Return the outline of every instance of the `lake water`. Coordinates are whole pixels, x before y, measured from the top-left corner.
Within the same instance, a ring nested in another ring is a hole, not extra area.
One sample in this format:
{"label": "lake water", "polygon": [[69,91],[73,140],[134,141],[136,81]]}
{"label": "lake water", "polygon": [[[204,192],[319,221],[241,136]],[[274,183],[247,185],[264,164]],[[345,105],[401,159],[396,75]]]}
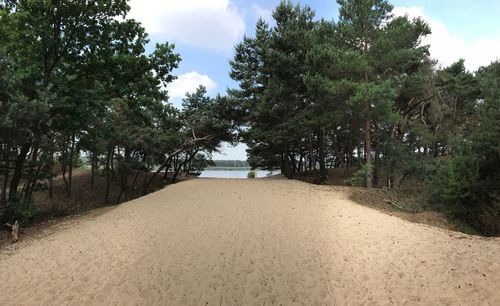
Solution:
{"label": "lake water", "polygon": [[[222,170],[204,170],[199,177],[202,178],[247,178],[248,170],[232,170],[228,171]],[[254,172],[256,172],[257,179],[258,178],[266,177],[269,173],[269,171],[265,171],[259,170]],[[279,172],[277,173],[272,173],[274,174],[278,174]]]}

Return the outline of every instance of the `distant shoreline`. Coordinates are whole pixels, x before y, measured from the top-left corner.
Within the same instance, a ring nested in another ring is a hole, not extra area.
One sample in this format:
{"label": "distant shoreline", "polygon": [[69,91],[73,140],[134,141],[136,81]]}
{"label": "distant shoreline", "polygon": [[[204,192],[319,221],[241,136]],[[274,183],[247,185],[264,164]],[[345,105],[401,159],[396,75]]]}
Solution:
{"label": "distant shoreline", "polygon": [[[250,171],[252,170],[251,167],[208,167],[203,171]],[[259,169],[253,169],[256,170],[261,170]]]}

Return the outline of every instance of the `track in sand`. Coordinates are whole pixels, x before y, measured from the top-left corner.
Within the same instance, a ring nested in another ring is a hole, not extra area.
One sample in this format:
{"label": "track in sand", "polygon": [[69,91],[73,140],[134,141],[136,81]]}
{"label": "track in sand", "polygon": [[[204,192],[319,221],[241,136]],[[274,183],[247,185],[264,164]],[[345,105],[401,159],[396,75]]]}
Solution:
{"label": "track in sand", "polygon": [[98,216],[78,218],[67,222],[59,231],[36,240],[25,241],[0,253],[0,305],[231,305],[462,305],[500,305],[500,240],[475,237],[408,222],[353,203],[332,188],[315,186],[295,181],[269,179],[247,180],[196,179],[170,186],[157,192],[114,208]]}

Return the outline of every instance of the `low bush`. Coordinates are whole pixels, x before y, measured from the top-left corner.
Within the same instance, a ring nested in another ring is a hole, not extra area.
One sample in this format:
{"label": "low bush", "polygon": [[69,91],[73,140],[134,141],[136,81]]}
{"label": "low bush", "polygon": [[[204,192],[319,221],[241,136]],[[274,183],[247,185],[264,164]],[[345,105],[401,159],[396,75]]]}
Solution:
{"label": "low bush", "polygon": [[30,222],[33,217],[35,213],[35,207],[31,199],[20,199],[15,201],[11,200],[7,202],[6,209],[4,216],[3,215],[4,222],[11,222],[17,220],[21,223],[26,223]]}
{"label": "low bush", "polygon": [[345,183],[350,186],[356,186],[360,187],[366,185],[366,180],[368,173],[373,173],[373,165],[364,164],[359,170],[355,172],[352,176],[345,180]]}

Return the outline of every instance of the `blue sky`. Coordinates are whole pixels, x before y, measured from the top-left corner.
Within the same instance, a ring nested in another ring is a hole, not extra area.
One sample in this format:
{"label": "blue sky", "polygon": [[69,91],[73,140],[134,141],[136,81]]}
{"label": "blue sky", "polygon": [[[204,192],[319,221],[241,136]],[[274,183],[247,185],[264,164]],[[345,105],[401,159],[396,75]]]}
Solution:
{"label": "blue sky", "polygon": [[[277,0],[148,0],[130,0],[131,11],[129,16],[143,23],[150,36],[152,46],[157,42],[167,42],[175,43],[177,52],[181,54],[182,60],[179,68],[174,72],[179,78],[168,87],[172,102],[179,107],[183,95],[188,91],[193,91],[200,83],[207,87],[211,96],[219,93],[224,94],[227,88],[235,87],[235,83],[228,77],[229,61],[232,57],[234,45],[245,35],[253,35],[255,23],[260,16],[270,21],[272,9],[281,1]],[[427,21],[434,33],[423,42],[431,45],[431,55],[443,65],[448,65],[461,58],[465,58],[468,69],[473,70],[500,57],[500,0],[495,0],[394,0],[395,14],[400,15],[406,14],[412,17],[421,17]],[[338,6],[335,0],[308,0],[299,3],[309,6],[315,10],[317,18],[337,19]],[[214,155],[214,159],[246,159],[244,145],[233,148],[224,147],[221,154]]]}

